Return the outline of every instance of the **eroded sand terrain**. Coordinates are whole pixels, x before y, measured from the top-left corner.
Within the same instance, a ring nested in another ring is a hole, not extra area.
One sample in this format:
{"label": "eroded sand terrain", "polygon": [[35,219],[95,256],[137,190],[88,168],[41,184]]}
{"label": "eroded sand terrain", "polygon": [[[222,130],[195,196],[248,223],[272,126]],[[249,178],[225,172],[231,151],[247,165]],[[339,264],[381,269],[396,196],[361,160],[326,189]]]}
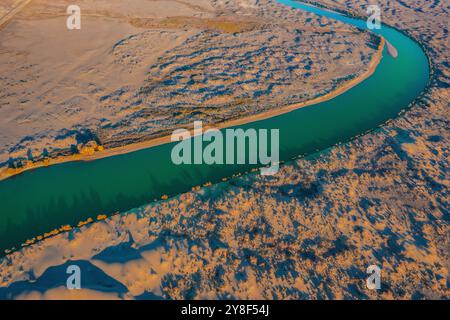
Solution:
{"label": "eroded sand terrain", "polygon": [[[319,298],[449,298],[449,279],[448,152],[449,138],[448,129],[449,85],[447,12],[445,1],[411,1],[407,3],[383,2],[385,19],[409,33],[427,47],[433,65],[432,86],[406,113],[380,130],[333,149],[314,160],[300,160],[284,165],[276,177],[249,176],[235,179],[219,185],[182,195],[175,199],[147,206],[46,240],[7,257],[0,263],[0,296],[27,298],[75,297],[164,298],[276,298],[280,299]],[[72,293],[64,289],[65,279],[61,277],[70,261],[75,261],[96,275],[95,279],[87,279],[84,290]],[[382,266],[382,290],[378,292],[367,290],[365,283],[367,265],[373,264]],[[364,15],[365,11],[358,0],[345,2],[340,8]]]}
{"label": "eroded sand terrain", "polygon": [[4,168],[23,168],[45,159],[82,153],[84,144],[93,141],[108,149],[171,134],[174,129],[201,120],[209,124],[217,124],[274,110],[290,104],[304,102],[331,92],[366,72],[380,40],[348,26],[296,10],[289,9],[270,0],[259,1],[257,6],[251,1],[143,1],[79,1],[78,5],[82,8],[82,30],[68,31],[65,26],[67,1],[34,0],[0,31],[0,84],[2,88],[0,110],[0,165]]}

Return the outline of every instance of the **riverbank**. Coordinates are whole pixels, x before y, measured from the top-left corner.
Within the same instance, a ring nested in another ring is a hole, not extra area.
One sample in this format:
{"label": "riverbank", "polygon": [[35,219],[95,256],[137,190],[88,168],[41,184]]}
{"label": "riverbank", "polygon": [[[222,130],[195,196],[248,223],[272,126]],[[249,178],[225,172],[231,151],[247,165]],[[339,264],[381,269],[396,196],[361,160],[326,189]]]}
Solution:
{"label": "riverbank", "polygon": [[[297,109],[314,105],[326,101],[330,100],[344,93],[362,82],[371,76],[375,71],[382,58],[386,41],[383,36],[376,52],[373,56],[366,71],[357,77],[345,83],[336,89],[322,96],[300,103],[288,105],[279,109],[266,111],[258,114],[219,123],[212,126],[205,126],[204,129],[213,128],[221,129],[250,123],[260,121],[291,112]],[[167,135],[145,141],[99,151],[87,155],[81,154],[77,154],[46,159],[47,160],[29,164],[22,168],[4,168],[0,170],[0,181],[4,180],[27,171],[58,164],[76,161],[92,161],[113,156],[129,153],[169,143],[171,142],[171,136]]]}

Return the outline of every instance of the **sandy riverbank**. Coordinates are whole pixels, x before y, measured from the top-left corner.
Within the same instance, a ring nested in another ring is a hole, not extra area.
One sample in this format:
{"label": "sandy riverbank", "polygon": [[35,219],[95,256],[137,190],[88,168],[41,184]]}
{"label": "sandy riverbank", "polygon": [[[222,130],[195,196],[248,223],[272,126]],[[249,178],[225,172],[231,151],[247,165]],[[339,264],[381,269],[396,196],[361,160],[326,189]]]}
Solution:
{"label": "sandy riverbank", "polygon": [[0,18],[0,29],[4,27],[13,17],[28,5],[30,4],[32,0],[19,0],[12,5],[14,6],[11,10],[1,17]]}
{"label": "sandy riverbank", "polygon": [[[373,74],[382,58],[384,48],[386,41],[382,36],[377,52],[373,56],[366,72],[355,78],[329,93],[311,100],[296,104],[288,105],[279,109],[267,111],[262,113],[220,123],[213,126],[205,126],[204,130],[212,127],[220,129],[241,125],[263,120],[293,111],[297,109],[309,106],[330,100],[344,93],[365,80]],[[0,181],[22,173],[26,171],[48,166],[58,164],[74,161],[91,161],[112,156],[129,153],[140,150],[157,146],[171,142],[171,136],[167,135],[146,141],[131,144],[119,147],[99,151],[91,155],[85,155],[77,154],[69,156],[64,156],[51,159],[44,161],[34,163],[24,168],[14,169],[6,168],[0,171]]]}

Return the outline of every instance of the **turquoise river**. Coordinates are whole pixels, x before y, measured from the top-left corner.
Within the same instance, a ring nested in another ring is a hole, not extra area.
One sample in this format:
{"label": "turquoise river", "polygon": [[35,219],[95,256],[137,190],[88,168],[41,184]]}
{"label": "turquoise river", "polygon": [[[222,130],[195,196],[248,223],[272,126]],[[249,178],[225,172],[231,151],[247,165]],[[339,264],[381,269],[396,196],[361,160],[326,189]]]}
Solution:
{"label": "turquoise river", "polygon": [[[68,224],[75,226],[80,221],[102,214],[108,215],[150,203],[164,195],[172,196],[188,191],[193,187],[208,182],[216,183],[237,173],[247,172],[252,167],[244,165],[174,165],[171,160],[172,143],[159,146],[88,162],[69,162],[29,171],[0,182],[0,252],[14,247],[19,248],[24,241]],[[376,128],[390,119],[394,118],[414,101],[426,87],[429,79],[428,59],[420,46],[409,37],[394,29],[383,25],[381,29],[372,31],[385,37],[398,51],[398,56],[395,60],[385,50],[381,62],[372,76],[343,94],[333,99],[268,119],[239,126],[244,129],[249,128],[280,129],[280,160],[289,160],[295,157],[309,155],[349,140]],[[362,29],[366,29],[366,22],[336,13],[289,0],[278,0],[282,4],[338,20]]]}

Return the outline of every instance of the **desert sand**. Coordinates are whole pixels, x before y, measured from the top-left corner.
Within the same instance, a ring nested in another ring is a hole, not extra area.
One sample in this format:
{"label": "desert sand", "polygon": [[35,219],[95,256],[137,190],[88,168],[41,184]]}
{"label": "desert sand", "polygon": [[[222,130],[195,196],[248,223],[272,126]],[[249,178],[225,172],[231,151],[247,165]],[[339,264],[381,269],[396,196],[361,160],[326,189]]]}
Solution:
{"label": "desert sand", "polygon": [[[275,109],[263,112],[250,116],[242,117],[235,120],[222,122],[216,125],[211,125],[210,128],[220,129],[245,124],[270,118],[279,115],[290,112],[297,109],[309,106],[332,99],[337,96],[349,90],[369,77],[375,72],[377,66],[382,58],[382,55],[386,40],[382,38],[377,51],[370,62],[367,70],[359,76],[345,83],[334,90],[328,93],[313,99],[303,102],[285,106]],[[101,148],[87,154],[79,153],[76,154],[46,159],[43,161],[34,161],[26,164],[26,166],[18,168],[10,168],[0,171],[0,181],[21,173],[26,171],[61,163],[76,161],[92,161],[103,158],[132,152],[172,142],[171,141],[171,135],[155,138],[141,142],[128,144],[123,146],[106,149]],[[394,47],[390,45],[389,50],[390,54],[396,57],[397,53]]]}

